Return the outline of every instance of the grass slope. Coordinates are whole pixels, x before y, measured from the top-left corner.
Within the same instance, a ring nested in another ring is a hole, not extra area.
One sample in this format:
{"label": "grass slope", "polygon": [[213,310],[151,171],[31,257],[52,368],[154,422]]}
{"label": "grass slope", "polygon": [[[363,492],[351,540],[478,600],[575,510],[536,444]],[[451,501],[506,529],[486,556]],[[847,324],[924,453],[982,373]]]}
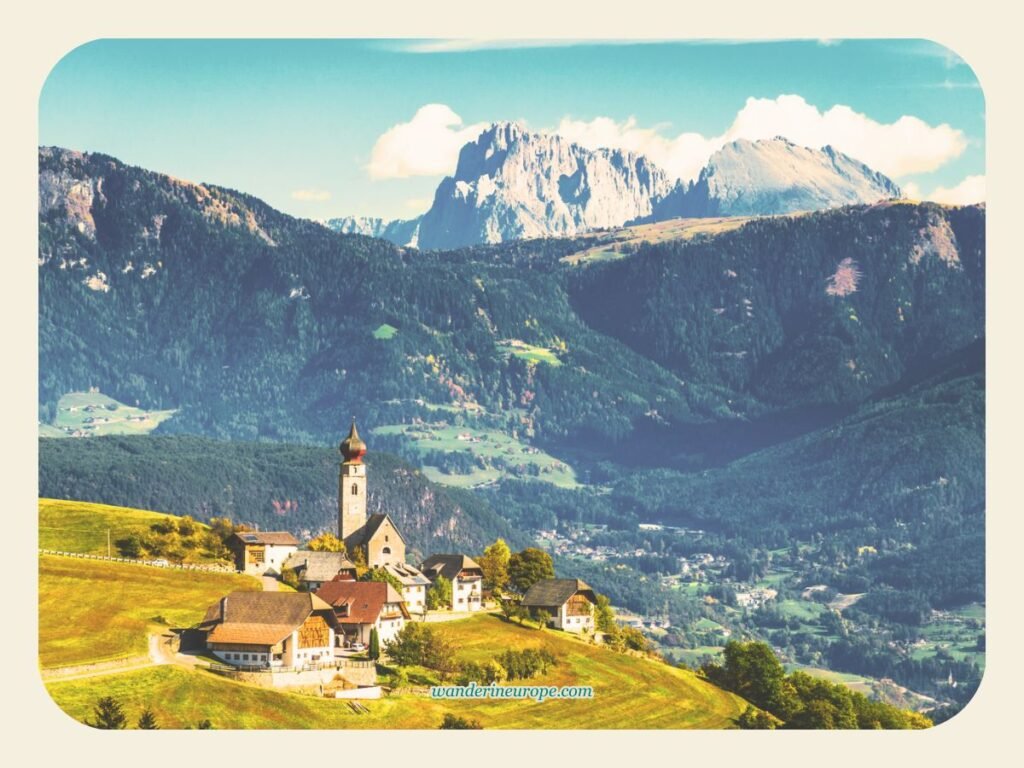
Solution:
{"label": "grass slope", "polygon": [[41,556],[39,576],[39,663],[44,668],[91,663],[145,654],[147,647],[147,631],[168,626],[153,620],[161,617],[171,626],[189,626],[201,618],[206,608],[224,594],[234,590],[258,590],[261,586],[256,579],[240,575],[179,570],[101,561],[82,560],[58,556]]}
{"label": "grass slope", "polygon": [[112,556],[119,556],[113,542],[132,533],[143,534],[148,533],[151,525],[175,516],[151,511],[86,502],[43,498],[39,500],[39,548],[95,555],[108,555],[107,536],[109,530]]}
{"label": "grass slope", "polygon": [[207,672],[170,667],[152,668],[135,672],[49,684],[48,690],[59,706],[76,720],[88,717],[99,696],[110,695],[122,700],[131,721],[147,706],[152,707],[162,727],[182,727],[209,718],[216,728],[436,728],[447,711],[477,719],[487,728],[579,729],[584,728],[727,728],[747,705],[742,699],[708,684],[689,672],[655,662],[588,645],[562,633],[510,624],[495,616],[485,615],[436,625],[458,644],[460,659],[485,659],[508,648],[548,647],[561,661],[550,673],[525,684],[577,684],[594,686],[595,699],[568,701],[442,701],[412,694],[364,702],[370,712],[355,715],[344,702],[257,688],[219,678]]}

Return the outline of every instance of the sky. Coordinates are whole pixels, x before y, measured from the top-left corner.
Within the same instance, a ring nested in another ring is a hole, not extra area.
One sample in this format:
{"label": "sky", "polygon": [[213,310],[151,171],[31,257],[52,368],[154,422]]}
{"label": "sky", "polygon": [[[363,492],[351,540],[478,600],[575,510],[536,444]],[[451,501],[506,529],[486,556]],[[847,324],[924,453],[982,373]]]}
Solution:
{"label": "sky", "polygon": [[438,182],[454,170],[459,148],[495,120],[517,120],[534,130],[558,132],[587,147],[617,147],[645,153],[674,177],[694,178],[713,151],[734,138],[770,138],[779,134],[808,147],[829,144],[893,178],[912,197],[962,204],[984,200],[985,105],[983,92],[970,66],[951,50],[924,40],[694,41],[327,40],[97,40],[70,51],[54,67],[41,91],[39,143],[111,155],[125,162],[187,180],[220,185],[249,193],[292,215],[316,219],[350,215],[410,218],[428,209]]}

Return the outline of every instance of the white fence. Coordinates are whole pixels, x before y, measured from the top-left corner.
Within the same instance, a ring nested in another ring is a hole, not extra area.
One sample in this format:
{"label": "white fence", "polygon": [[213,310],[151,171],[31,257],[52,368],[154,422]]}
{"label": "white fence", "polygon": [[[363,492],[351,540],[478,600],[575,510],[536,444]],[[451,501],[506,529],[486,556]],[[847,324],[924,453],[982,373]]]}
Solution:
{"label": "white fence", "polygon": [[195,571],[226,573],[243,573],[229,566],[213,564],[194,564],[184,563],[178,564],[167,561],[135,559],[109,556],[44,549],[39,549],[40,554],[52,555],[84,559],[114,562],[161,568]]}

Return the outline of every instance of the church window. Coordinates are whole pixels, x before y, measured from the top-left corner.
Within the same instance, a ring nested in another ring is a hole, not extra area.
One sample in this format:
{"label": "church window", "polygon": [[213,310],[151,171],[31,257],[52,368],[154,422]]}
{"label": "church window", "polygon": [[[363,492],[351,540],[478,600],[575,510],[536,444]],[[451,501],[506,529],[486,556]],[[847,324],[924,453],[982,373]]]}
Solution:
{"label": "church window", "polygon": [[382,554],[388,555],[392,553],[391,552],[390,547],[384,547],[382,550]]}
{"label": "church window", "polygon": [[358,484],[353,484],[351,487],[351,495],[358,495]]}

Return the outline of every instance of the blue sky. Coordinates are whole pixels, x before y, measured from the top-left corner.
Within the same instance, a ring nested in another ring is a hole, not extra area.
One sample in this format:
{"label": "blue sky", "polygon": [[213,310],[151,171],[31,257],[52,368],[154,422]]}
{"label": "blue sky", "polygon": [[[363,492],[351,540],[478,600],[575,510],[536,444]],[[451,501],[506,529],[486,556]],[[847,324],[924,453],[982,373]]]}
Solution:
{"label": "blue sky", "polygon": [[453,169],[458,146],[487,122],[519,119],[535,130],[556,130],[588,146],[617,146],[644,152],[680,178],[694,174],[708,154],[727,140],[777,131],[804,145],[830,143],[892,177],[916,197],[937,199],[984,195],[984,96],[969,66],[950,50],[921,40],[610,43],[481,41],[99,40],[70,51],[53,69],[40,96],[40,144],[103,152],[123,161],[190,180],[214,183],[248,192],[293,215],[317,218],[348,214],[407,218],[425,211],[440,177]]}

